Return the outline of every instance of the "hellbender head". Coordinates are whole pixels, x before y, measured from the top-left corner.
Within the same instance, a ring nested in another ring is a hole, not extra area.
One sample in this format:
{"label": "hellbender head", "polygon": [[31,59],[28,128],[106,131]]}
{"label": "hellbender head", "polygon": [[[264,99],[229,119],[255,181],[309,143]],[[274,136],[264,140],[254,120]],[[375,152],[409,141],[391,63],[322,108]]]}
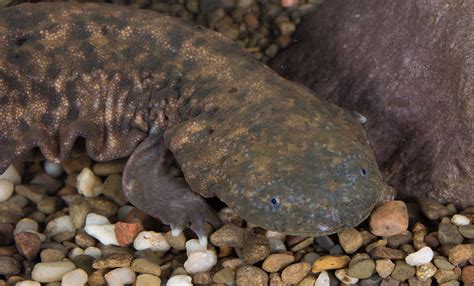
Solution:
{"label": "hellbender head", "polygon": [[[214,111],[211,115],[194,118],[168,133],[168,144],[181,165],[186,179],[192,189],[207,197],[215,195],[232,208],[245,220],[263,228],[295,235],[326,235],[359,224],[368,216],[381,194],[383,183],[372,152],[368,145],[362,125],[351,113],[314,97],[296,93],[291,96],[269,97],[246,105],[243,99],[236,109],[221,113]],[[206,114],[213,107],[205,104],[202,113]]]}

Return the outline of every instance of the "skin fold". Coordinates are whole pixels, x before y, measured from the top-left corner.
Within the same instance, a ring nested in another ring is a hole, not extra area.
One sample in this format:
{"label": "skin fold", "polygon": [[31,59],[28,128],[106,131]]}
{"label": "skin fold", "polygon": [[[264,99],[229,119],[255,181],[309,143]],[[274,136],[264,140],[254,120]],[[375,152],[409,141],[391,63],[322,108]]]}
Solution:
{"label": "skin fold", "polygon": [[218,227],[219,220],[203,198],[216,196],[248,221],[264,228],[295,235],[325,235],[358,224],[367,217],[382,192],[382,180],[361,125],[352,113],[320,99],[304,87],[284,79],[242,50],[239,46],[213,31],[152,12],[102,4],[40,3],[21,5],[0,10],[0,173],[12,162],[24,159],[31,150],[38,147],[47,160],[60,163],[68,157],[77,138],[85,138],[87,152],[96,162],[130,156],[123,174],[123,189],[130,202],[142,210],[170,225],[176,233],[189,225],[202,239],[206,222]]}

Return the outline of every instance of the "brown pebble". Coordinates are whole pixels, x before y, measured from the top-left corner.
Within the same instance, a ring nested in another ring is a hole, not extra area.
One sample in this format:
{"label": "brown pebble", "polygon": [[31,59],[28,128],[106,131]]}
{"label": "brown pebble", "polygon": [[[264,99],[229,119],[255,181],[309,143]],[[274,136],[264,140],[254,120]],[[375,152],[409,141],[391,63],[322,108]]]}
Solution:
{"label": "brown pebble", "polygon": [[97,260],[93,263],[93,267],[94,269],[115,268],[124,267],[128,267],[130,266],[133,259],[133,255],[126,253],[118,253],[110,255],[106,258],[101,259]]}
{"label": "brown pebble", "polygon": [[31,260],[35,258],[38,254],[40,250],[41,244],[41,240],[37,234],[30,232],[20,232],[15,235],[15,243],[18,250],[20,254],[22,254],[26,259]]}
{"label": "brown pebble", "polygon": [[51,249],[49,248],[42,250],[41,253],[40,252],[41,262],[47,262],[60,261],[65,258],[65,255],[63,251],[58,249]]}
{"label": "brown pebble", "polygon": [[241,248],[243,245],[248,235],[248,231],[233,224],[226,224],[210,235],[210,239],[211,243],[216,246],[225,246],[237,248]]}
{"label": "brown pebble", "polygon": [[441,270],[439,269],[434,276],[434,277],[438,283],[444,283],[453,280],[459,280],[461,277],[461,273],[460,271],[452,270]]}
{"label": "brown pebble", "polygon": [[143,273],[156,275],[156,276],[160,277],[161,273],[161,268],[159,264],[159,261],[156,261],[156,262],[151,259],[143,258],[136,258],[131,264],[131,269],[136,272],[139,273]]}
{"label": "brown pebble", "polygon": [[264,261],[261,268],[267,272],[277,272],[289,265],[295,261],[295,257],[290,253],[277,253],[273,254],[270,254]]}
{"label": "brown pebble", "polygon": [[457,245],[451,248],[449,251],[448,259],[452,264],[457,265],[463,264],[467,262],[469,260],[474,260],[474,244],[460,244],[462,245]]}
{"label": "brown pebble", "polygon": [[280,273],[271,273],[269,276],[269,285],[272,286],[288,286],[291,285],[287,283],[282,280]]}
{"label": "brown pebble", "polygon": [[344,268],[349,263],[350,259],[350,257],[346,255],[342,255],[334,256],[330,255],[326,255],[319,258],[313,263],[312,268],[312,272],[316,273],[320,272],[324,270],[328,270]]}
{"label": "brown pebble", "polygon": [[421,281],[426,281],[435,275],[437,271],[437,269],[435,265],[431,263],[427,263],[419,266],[416,266],[416,274],[417,278]]}
{"label": "brown pebble", "polygon": [[186,238],[183,232],[182,231],[179,235],[175,236],[172,235],[171,231],[169,231],[165,233],[165,237],[166,241],[170,244],[171,247],[177,250],[184,250],[185,248]]}
{"label": "brown pebble", "polygon": [[20,273],[21,268],[21,264],[15,259],[11,257],[4,256],[0,256],[0,275],[14,275]]}
{"label": "brown pebble", "polygon": [[264,271],[257,267],[251,266],[243,266],[238,269],[236,273],[236,284],[238,285],[261,286],[267,286],[269,281],[268,276]]}
{"label": "brown pebble", "polygon": [[408,213],[407,208],[404,202],[400,201],[389,201],[380,204],[372,213],[370,217],[370,224],[371,232],[376,235],[381,236],[391,236],[399,234],[408,229]]}
{"label": "brown pebble", "polygon": [[423,198],[418,200],[419,204],[424,215],[428,218],[432,220],[437,220],[448,215],[449,213],[449,209],[437,201],[433,199],[427,198]]}
{"label": "brown pebble", "polygon": [[214,274],[212,279],[214,283],[232,284],[235,280],[235,271],[232,269],[228,267],[225,267]]}
{"label": "brown pebble", "polygon": [[387,278],[392,272],[395,266],[395,264],[389,259],[378,259],[380,260],[376,260],[376,270],[380,277],[385,278]]}
{"label": "brown pebble", "polygon": [[281,276],[282,280],[287,283],[292,284],[296,284],[300,282],[307,275],[311,269],[311,264],[310,264],[306,262],[300,262],[288,266],[282,271]]}
{"label": "brown pebble", "polygon": [[75,236],[75,243],[80,247],[86,249],[84,248],[95,246],[95,239],[91,236],[84,232],[80,231]]}
{"label": "brown pebble", "polygon": [[[193,275],[192,280],[193,284],[202,285],[208,285],[212,283],[212,274],[208,271],[204,272],[199,272]],[[177,275],[181,274],[185,275],[187,274],[184,268],[182,268],[183,273],[178,273],[180,272],[175,273],[177,269],[182,269],[179,267],[177,268],[176,268],[172,275]]]}
{"label": "brown pebble", "polygon": [[270,246],[267,238],[265,235],[257,234],[253,234],[248,237],[243,246],[241,252],[242,257],[246,263],[251,265],[263,260],[270,254]]}
{"label": "brown pebble", "polygon": [[395,266],[391,274],[391,277],[397,280],[402,282],[407,280],[415,275],[416,271],[415,267],[408,265],[405,261],[401,260],[397,260],[399,261],[396,261]]}
{"label": "brown pebble", "polygon": [[438,247],[440,244],[436,234],[432,233],[430,233],[425,237],[424,241],[430,248],[434,249],[438,248]]}
{"label": "brown pebble", "polygon": [[400,285],[400,281],[398,281],[392,278],[392,277],[388,277],[386,278],[381,281],[380,286],[396,286]]}
{"label": "brown pebble", "polygon": [[88,280],[88,284],[91,286],[98,286],[107,285],[106,281],[104,277],[104,271],[107,269],[101,269],[96,271],[89,276]]}
{"label": "brown pebble", "polygon": [[14,226],[10,223],[0,223],[0,246],[7,246],[12,244],[14,240],[14,234],[13,236]]}
{"label": "brown pebble", "polygon": [[462,280],[466,286],[467,285],[474,284],[474,266],[470,265],[471,266],[465,266],[462,270]]}
{"label": "brown pebble", "polygon": [[403,251],[397,249],[393,249],[386,247],[382,246],[376,248],[371,251],[370,250],[370,255],[375,259],[383,258],[394,259],[403,259],[407,256],[406,255]]}
{"label": "brown pebble", "polygon": [[347,254],[351,254],[355,252],[362,246],[363,242],[363,238],[359,231],[358,231],[354,228],[347,228],[349,229],[345,229],[338,233],[339,243],[340,241],[341,246]]}
{"label": "brown pebble", "polygon": [[127,246],[131,244],[134,240],[140,231],[141,232],[143,229],[141,223],[131,223],[117,222],[115,225],[115,234],[117,241],[120,246]]}

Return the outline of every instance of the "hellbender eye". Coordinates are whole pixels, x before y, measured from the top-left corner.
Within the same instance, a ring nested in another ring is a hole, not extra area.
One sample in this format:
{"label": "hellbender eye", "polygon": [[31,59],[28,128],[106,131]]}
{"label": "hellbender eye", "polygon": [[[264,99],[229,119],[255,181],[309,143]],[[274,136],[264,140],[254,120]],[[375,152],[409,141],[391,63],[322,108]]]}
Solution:
{"label": "hellbender eye", "polygon": [[361,175],[365,177],[366,175],[367,177],[367,170],[365,168],[361,168],[360,171]]}
{"label": "hellbender eye", "polygon": [[270,203],[272,206],[276,206],[275,207],[280,205],[280,199],[277,197],[273,197],[270,199]]}

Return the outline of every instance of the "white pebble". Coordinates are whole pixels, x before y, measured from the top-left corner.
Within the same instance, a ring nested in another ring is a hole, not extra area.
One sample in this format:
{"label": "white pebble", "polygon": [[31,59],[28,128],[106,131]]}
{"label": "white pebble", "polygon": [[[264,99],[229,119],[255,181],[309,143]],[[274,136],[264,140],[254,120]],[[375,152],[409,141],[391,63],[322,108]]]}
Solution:
{"label": "white pebble", "polygon": [[425,264],[429,262],[433,259],[433,252],[431,248],[426,246],[417,251],[408,255],[405,259],[406,263],[412,266],[417,266]]}
{"label": "white pebble", "polygon": [[34,267],[31,274],[32,279],[39,282],[43,283],[47,283],[52,282],[61,281],[62,276],[68,272],[77,268],[71,261],[55,261],[53,262],[45,262],[37,263]]}
{"label": "white pebble", "polygon": [[124,205],[119,208],[117,213],[117,217],[119,221],[125,221],[125,220],[127,216],[134,208],[133,206],[128,205]]}
{"label": "white pebble", "polygon": [[217,257],[214,251],[210,250],[206,250],[202,251],[195,251],[190,254],[184,264],[184,268],[188,273],[193,274],[198,272],[202,272],[210,270],[217,262]]}
{"label": "white pebble", "polygon": [[100,241],[102,244],[107,245],[119,245],[115,235],[115,225],[109,224],[105,225],[86,225],[84,229],[86,233],[90,235]]}
{"label": "white pebble", "polygon": [[15,185],[17,185],[21,184],[21,178],[20,174],[17,170],[13,165],[10,165],[7,169],[3,174],[0,174],[0,179],[5,179],[10,181]]}
{"label": "white pebble", "polygon": [[45,232],[48,237],[51,237],[61,233],[70,232],[75,232],[76,230],[72,222],[71,217],[67,215],[68,216],[62,216],[54,219],[49,222],[46,227]]}
{"label": "white pebble", "polygon": [[39,282],[30,280],[26,280],[18,282],[14,285],[17,286],[41,286],[41,284]]}
{"label": "white pebble", "polygon": [[13,182],[7,179],[0,179],[0,202],[4,202],[8,200],[12,195],[14,191],[14,186]]}
{"label": "white pebble", "polygon": [[160,233],[152,231],[143,231],[138,234],[133,243],[133,247],[137,250],[149,249],[153,251],[165,252],[169,250],[170,246],[163,235]]}
{"label": "white pebble", "polygon": [[455,225],[459,226],[464,225],[469,225],[470,223],[470,219],[467,217],[463,215],[456,214],[451,218],[451,222]]}
{"label": "white pebble", "polygon": [[193,252],[198,251],[202,251],[207,250],[207,247],[200,244],[199,240],[197,239],[191,239],[187,241],[186,241],[185,245],[187,254],[188,256]]}
{"label": "white pebble", "polygon": [[93,213],[89,213],[86,217],[85,225],[109,225],[111,224],[107,217]]}
{"label": "white pebble", "polygon": [[322,271],[317,278],[315,282],[314,286],[330,286],[330,279],[328,274],[327,271]]}
{"label": "white pebble", "polygon": [[123,267],[121,268],[117,268],[105,274],[105,280],[107,281],[107,285],[112,286],[122,286],[126,284],[130,284],[134,283],[136,279],[136,275],[134,271],[131,268],[127,267]]}
{"label": "white pebble", "polygon": [[61,175],[63,173],[63,169],[62,165],[48,161],[45,161],[44,165],[44,169],[47,174],[53,177],[57,177]]}
{"label": "white pebble", "polygon": [[22,232],[37,232],[39,227],[38,223],[34,220],[29,218],[24,218],[20,220],[19,220],[15,227],[14,231],[14,235],[15,234]]}
{"label": "white pebble", "polygon": [[279,239],[274,237],[269,237],[268,240],[270,247],[270,249],[271,253],[284,252],[286,251],[286,247],[284,243]]}
{"label": "white pebble", "polygon": [[76,269],[67,273],[62,277],[61,286],[82,286],[86,284],[88,280],[88,276],[86,272],[82,269]]}
{"label": "white pebble", "polygon": [[102,185],[102,180],[97,176],[88,168],[84,168],[81,172],[77,177],[77,186],[78,192],[86,197],[95,197],[101,194],[103,190]]}
{"label": "white pebble", "polygon": [[190,276],[186,275],[175,275],[169,279],[166,285],[167,286],[191,286],[193,285],[191,281],[192,281],[192,278]]}
{"label": "white pebble", "polygon": [[87,247],[84,251],[84,255],[87,255],[92,257],[96,259],[98,259],[102,257],[102,253],[101,249],[100,249],[96,247],[90,246],[92,247]]}
{"label": "white pebble", "polygon": [[71,260],[72,259],[77,256],[80,255],[84,254],[84,250],[82,248],[78,247],[74,247],[73,249],[69,251],[68,256]]}
{"label": "white pebble", "polygon": [[267,238],[276,238],[280,240],[280,241],[284,241],[286,239],[286,235],[283,233],[278,232],[269,230],[267,230],[265,234]]}
{"label": "white pebble", "polygon": [[347,270],[348,269],[339,269],[335,271],[335,276],[342,282],[347,285],[351,285],[355,284],[360,280],[357,278],[355,278],[348,275]]}

